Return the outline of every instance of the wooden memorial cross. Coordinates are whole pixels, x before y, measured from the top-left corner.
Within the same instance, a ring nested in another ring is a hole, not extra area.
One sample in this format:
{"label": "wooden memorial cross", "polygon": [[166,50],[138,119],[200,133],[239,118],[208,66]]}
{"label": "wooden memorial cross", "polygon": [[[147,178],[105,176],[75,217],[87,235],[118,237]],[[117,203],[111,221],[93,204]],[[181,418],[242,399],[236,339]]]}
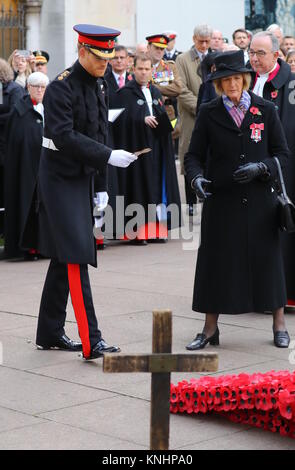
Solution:
{"label": "wooden memorial cross", "polygon": [[151,388],[151,414],[150,447],[151,450],[169,450],[169,426],[170,404],[170,378],[171,372],[213,372],[218,370],[218,355],[214,353],[171,354],[172,344],[172,312],[168,310],[153,312],[153,354],[131,355],[127,355],[109,354],[104,356],[103,363],[103,371],[109,373],[132,373],[147,372],[152,373]]}

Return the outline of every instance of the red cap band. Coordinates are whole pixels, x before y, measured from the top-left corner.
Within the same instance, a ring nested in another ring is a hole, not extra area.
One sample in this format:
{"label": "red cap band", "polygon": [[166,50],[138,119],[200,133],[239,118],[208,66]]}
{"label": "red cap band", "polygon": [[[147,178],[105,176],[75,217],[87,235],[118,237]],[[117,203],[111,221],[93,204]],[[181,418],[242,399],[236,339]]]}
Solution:
{"label": "red cap band", "polygon": [[99,41],[95,39],[90,39],[89,37],[79,34],[78,41],[83,44],[84,43],[87,45],[95,46],[96,47],[106,49],[113,49],[115,46],[115,41],[113,40],[103,41]]}

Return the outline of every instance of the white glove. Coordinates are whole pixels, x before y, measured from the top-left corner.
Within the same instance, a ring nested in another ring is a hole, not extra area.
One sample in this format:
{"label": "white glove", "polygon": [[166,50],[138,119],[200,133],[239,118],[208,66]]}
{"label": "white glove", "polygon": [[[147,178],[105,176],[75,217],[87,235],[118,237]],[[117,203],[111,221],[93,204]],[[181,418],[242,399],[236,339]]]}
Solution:
{"label": "white glove", "polygon": [[109,164],[116,167],[127,168],[132,162],[136,161],[138,157],[131,153],[127,152],[123,150],[113,150],[110,157],[107,164]]}
{"label": "white glove", "polygon": [[101,211],[105,209],[107,207],[109,199],[108,193],[106,192],[97,192],[96,194],[95,192],[94,202],[97,209],[97,211]]}

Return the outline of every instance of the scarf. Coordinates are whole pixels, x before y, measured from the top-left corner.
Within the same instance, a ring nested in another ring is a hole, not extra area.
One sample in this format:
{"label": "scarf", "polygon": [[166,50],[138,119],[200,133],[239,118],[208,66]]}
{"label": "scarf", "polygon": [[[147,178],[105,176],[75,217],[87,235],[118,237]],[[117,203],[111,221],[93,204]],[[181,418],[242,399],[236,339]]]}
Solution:
{"label": "scarf", "polygon": [[251,98],[248,92],[247,91],[243,91],[239,104],[236,106],[226,95],[222,95],[223,102],[226,109],[238,127],[240,128],[247,112],[250,107],[251,102]]}

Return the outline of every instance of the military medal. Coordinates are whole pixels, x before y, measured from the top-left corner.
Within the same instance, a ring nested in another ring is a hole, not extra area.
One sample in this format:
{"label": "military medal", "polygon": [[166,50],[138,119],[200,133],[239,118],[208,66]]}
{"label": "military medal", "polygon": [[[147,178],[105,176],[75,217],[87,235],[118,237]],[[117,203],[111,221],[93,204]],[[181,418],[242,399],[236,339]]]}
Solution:
{"label": "military medal", "polygon": [[256,143],[260,142],[262,139],[262,132],[260,131],[264,131],[264,123],[259,124],[255,123],[254,123],[250,125],[250,129],[252,130],[251,137],[252,140]]}

